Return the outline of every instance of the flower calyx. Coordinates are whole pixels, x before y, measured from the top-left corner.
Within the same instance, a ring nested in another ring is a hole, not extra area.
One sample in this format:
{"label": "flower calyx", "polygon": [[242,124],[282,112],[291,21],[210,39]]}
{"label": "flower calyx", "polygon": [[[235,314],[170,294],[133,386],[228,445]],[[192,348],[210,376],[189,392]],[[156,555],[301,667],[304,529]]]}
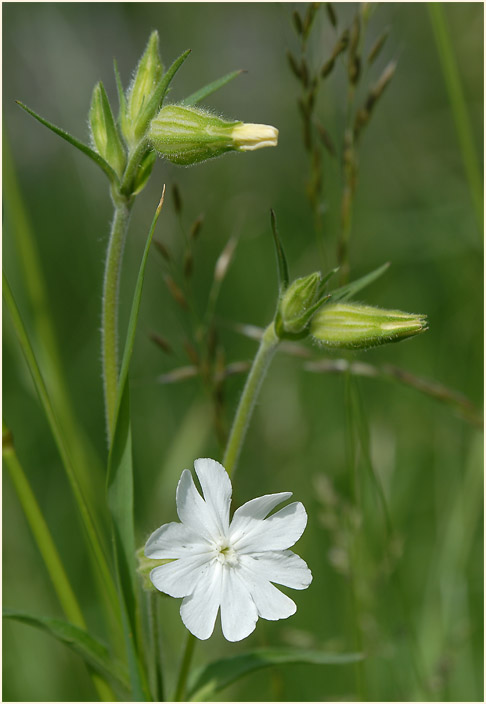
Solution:
{"label": "flower calyx", "polygon": [[307,336],[309,324],[316,312],[329,297],[328,295],[322,295],[322,276],[320,272],[315,272],[304,277],[294,280],[280,295],[275,324],[277,335],[282,338],[298,339]]}
{"label": "flower calyx", "polygon": [[356,303],[328,303],[313,317],[310,327],[310,334],[314,341],[323,346],[331,348],[356,349],[365,349],[393,342],[397,342],[416,335],[428,329],[426,316],[406,313],[401,311],[383,309]]}
{"label": "flower calyx", "polygon": [[278,130],[272,126],[256,124],[246,124],[239,121],[228,121],[206,110],[174,104],[163,107],[151,122],[147,136],[150,144],[163,157],[176,164],[183,165],[192,165],[231,151],[253,151],[260,148],[277,145],[278,137]]}

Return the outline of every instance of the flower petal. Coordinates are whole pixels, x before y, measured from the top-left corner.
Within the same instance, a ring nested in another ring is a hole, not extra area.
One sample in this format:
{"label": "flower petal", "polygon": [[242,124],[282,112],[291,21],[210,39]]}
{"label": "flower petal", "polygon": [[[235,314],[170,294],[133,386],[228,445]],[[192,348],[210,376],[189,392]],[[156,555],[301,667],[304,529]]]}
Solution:
{"label": "flower petal", "polygon": [[145,556],[154,559],[167,559],[180,558],[192,554],[197,554],[208,551],[209,547],[208,543],[201,538],[200,534],[196,533],[186,525],[181,523],[172,522],[162,526],[152,533],[145,546]]}
{"label": "flower petal", "polygon": [[[277,620],[287,618],[295,613],[297,608],[294,602],[287,596],[280,591],[256,571],[247,566],[245,560],[240,560],[239,568],[240,574],[244,580],[251,594],[253,600],[257,608],[259,616],[268,620]],[[242,556],[250,559],[249,556]]]}
{"label": "flower petal", "polygon": [[177,487],[176,497],[177,511],[180,520],[185,524],[193,531],[209,541],[213,540],[219,536],[219,528],[214,519],[213,513],[210,509],[197,490],[192,476],[190,471],[186,469],[182,474]]}
{"label": "flower petal", "polygon": [[232,531],[232,540],[234,548],[240,553],[246,553],[281,550],[291,547],[301,537],[307,522],[307,515],[302,502],[293,502],[268,518],[264,519],[250,519],[247,524],[241,536],[234,540]]}
{"label": "flower petal", "polygon": [[265,495],[254,499],[247,502],[235,511],[230,528],[231,541],[237,540],[253,526],[255,520],[262,520],[280,503],[286,500],[292,496],[292,492],[283,492],[281,493]]}
{"label": "flower petal", "polygon": [[208,639],[213,632],[216,618],[221,601],[223,566],[216,560],[199,581],[196,588],[192,594],[184,598],[180,610],[181,617],[183,622],[186,627],[193,635],[202,640]]}
{"label": "flower petal", "polygon": [[202,488],[205,500],[209,509],[212,510],[214,520],[218,526],[222,535],[226,536],[228,531],[229,523],[229,517],[232,489],[231,481],[224,467],[218,462],[212,459],[206,458],[201,458],[194,461],[194,466]]}
{"label": "flower petal", "polygon": [[244,639],[255,629],[258,618],[258,612],[247,586],[244,581],[240,576],[238,570],[231,567],[225,567],[223,571],[223,584],[221,600],[221,624],[224,637],[229,641],[234,642]]}
{"label": "flower petal", "polygon": [[191,594],[195,591],[201,580],[204,581],[204,576],[211,568],[211,555],[207,553],[205,554],[192,556],[180,559],[174,561],[154,568],[150,574],[150,578],[155,587],[159,590],[173,597],[180,598]]}
{"label": "flower petal", "polygon": [[275,552],[268,552],[254,553],[250,555],[240,555],[240,564],[247,570],[255,574],[259,577],[284,586],[299,590],[307,588],[312,581],[312,574],[304,560],[290,550]]}

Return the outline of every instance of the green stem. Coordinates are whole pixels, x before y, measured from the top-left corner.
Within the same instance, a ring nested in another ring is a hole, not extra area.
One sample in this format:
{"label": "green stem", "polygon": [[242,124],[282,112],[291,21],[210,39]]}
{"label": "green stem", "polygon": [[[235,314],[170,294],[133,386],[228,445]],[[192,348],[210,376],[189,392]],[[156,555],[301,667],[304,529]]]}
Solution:
{"label": "green stem", "polygon": [[465,169],[475,210],[480,233],[483,228],[483,190],[482,179],[478,159],[479,150],[475,147],[472,130],[457,64],[451,43],[443,8],[441,2],[429,2],[428,7],[430,20],[433,30],[443,74],[451,106]]}
{"label": "green stem", "polygon": [[148,596],[148,611],[150,631],[151,645],[153,660],[153,687],[154,701],[159,702],[164,700],[163,685],[163,677],[159,637],[158,616],[157,601],[158,595],[154,592],[150,592]]}
{"label": "green stem", "polygon": [[182,661],[174,697],[174,701],[184,701],[185,690],[186,686],[187,677],[189,673],[189,669],[194,650],[196,639],[191,633],[188,633],[188,637]]}
{"label": "green stem", "polygon": [[117,399],[118,375],[118,348],[117,319],[119,284],[122,258],[126,234],[130,215],[131,205],[129,200],[115,200],[115,211],[112,224],[106,259],[103,292],[102,319],[102,356],[106,422],[108,435],[111,443]]}
{"label": "green stem", "polygon": [[265,330],[261,339],[260,346],[249,373],[238,407],[231,430],[223,460],[223,464],[230,476],[235,469],[253,410],[263,379],[279,342],[273,321]]}

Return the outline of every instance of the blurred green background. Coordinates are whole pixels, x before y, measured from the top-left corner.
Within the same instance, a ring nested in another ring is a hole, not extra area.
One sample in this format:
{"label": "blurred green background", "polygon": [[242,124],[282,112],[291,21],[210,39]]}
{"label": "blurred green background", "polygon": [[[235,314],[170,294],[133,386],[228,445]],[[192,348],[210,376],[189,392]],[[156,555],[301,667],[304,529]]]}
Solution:
{"label": "blurred green background", "polygon": [[[300,89],[287,64],[286,49],[299,53],[291,18],[295,3],[8,3],[3,5],[3,52],[4,160],[10,152],[16,179],[4,165],[4,267],[42,364],[43,341],[36,336],[17,232],[28,218],[47,285],[49,312],[59,341],[63,368],[77,417],[102,465],[106,460],[99,345],[101,285],[111,209],[106,179],[92,163],[18,109],[16,98],[85,141],[92,86],[101,78],[116,105],[112,60],[116,56],[125,87],[152,29],[158,29],[165,66],[188,47],[193,51],[174,81],[171,99],[178,100],[231,69],[248,71],[206,101],[226,117],[275,125],[280,129],[279,148],[225,157],[189,169],[160,162],[134,208],[124,259],[120,323],[124,327],[144,240],[164,182],[169,191],[156,233],[181,263],[185,239],[170,196],[176,182],[183,201],[182,222],[186,231],[201,212],[206,218],[196,246],[192,290],[196,313],[203,314],[216,260],[230,235],[239,234],[239,243],[218,302],[219,336],[228,362],[252,359],[257,344],[233,331],[228,322],[265,326],[273,315],[277,289],[269,210],[274,207],[293,277],[335,266],[341,189],[340,161],[324,154],[323,224],[326,261],[320,260],[305,186],[309,171],[297,103]],[[196,649],[196,663],[263,645],[299,645],[339,651],[365,650],[363,666],[297,666],[257,673],[222,693],[221,700],[482,700],[483,643],[482,488],[482,433],[449,407],[395,382],[305,372],[302,361],[279,351],[263,387],[235,479],[235,504],[265,493],[289,490],[306,505],[310,523],[296,550],[312,568],[315,581],[307,591],[292,594],[299,608],[292,620],[273,623],[260,620],[253,636],[238,645],[225,642],[219,632]],[[416,339],[348,357],[374,364],[390,363],[453,388],[482,406],[482,240],[426,3],[375,5],[364,40],[367,51],[386,27],[390,32],[386,46],[358,89],[358,103],[389,60],[398,59],[396,75],[380,101],[360,145],[359,172],[350,249],[353,279],[390,260],[390,270],[359,297],[370,304],[428,314],[431,330]],[[131,375],[137,541],[141,545],[154,528],[175,518],[175,489],[180,472],[200,456],[220,457],[209,398],[198,378],[171,385],[158,384],[158,376],[188,363],[183,344],[192,329],[164,285],[162,259],[154,249],[149,258]],[[4,319],[4,417],[94,634],[106,636],[78,516],[61,464],[6,312]],[[96,695],[82,662],[50,638],[21,624],[4,625],[3,700],[90,700]],[[8,475],[3,472],[3,605],[50,616],[62,615]],[[479,161],[483,152],[483,4],[449,2],[443,6]],[[345,118],[346,66],[340,61],[320,92],[316,113],[341,152]],[[170,674],[178,664],[185,632],[179,617],[179,600],[160,599],[164,661]],[[330,54],[336,37],[322,7],[309,42],[309,62],[320,65]],[[229,423],[244,381],[240,374],[225,384],[225,412]],[[373,473],[383,488],[394,533],[390,541]],[[340,29],[350,22],[357,5],[335,3]],[[152,331],[169,340],[175,352],[168,356],[149,340]],[[358,450],[357,427],[369,429],[370,457]],[[104,485],[95,461],[90,469]],[[326,354],[307,345],[317,359]]]}

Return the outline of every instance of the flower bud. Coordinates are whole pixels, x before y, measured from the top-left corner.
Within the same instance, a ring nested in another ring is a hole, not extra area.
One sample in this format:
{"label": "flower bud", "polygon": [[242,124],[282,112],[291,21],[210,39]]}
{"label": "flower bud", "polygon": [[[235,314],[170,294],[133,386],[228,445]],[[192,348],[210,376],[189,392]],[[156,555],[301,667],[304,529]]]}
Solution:
{"label": "flower bud", "polygon": [[229,151],[247,151],[277,144],[278,130],[270,126],[246,124],[239,121],[227,121],[205,110],[179,105],[169,105],[162,108],[158,114],[151,122],[148,134],[149,141],[159,154],[174,163],[181,165],[189,165],[219,156]]}
{"label": "flower bud", "polygon": [[135,143],[143,136],[150,121],[155,115],[158,105],[153,108],[152,114],[147,113],[147,109],[161,79],[163,71],[163,67],[159,55],[159,39],[158,32],[154,30],[151,34],[144,53],[140,60],[127,94],[126,114],[122,119],[122,129],[129,145]]}
{"label": "flower bud", "polygon": [[126,158],[125,151],[120,139],[114,120],[108,99],[102,83],[100,82],[94,87],[89,117],[92,140],[97,151],[110,165],[120,177],[125,167]]}
{"label": "flower bud", "polygon": [[297,279],[286,289],[280,301],[279,308],[279,326],[284,333],[298,334],[304,331],[315,311],[315,306],[318,296],[321,279],[321,275],[318,271],[305,277]]}
{"label": "flower bud", "polygon": [[402,340],[427,330],[427,321],[425,316],[405,313],[400,311],[383,309],[357,304],[338,303],[325,305],[312,319],[310,329],[311,336],[320,344],[334,348],[363,349]]}

